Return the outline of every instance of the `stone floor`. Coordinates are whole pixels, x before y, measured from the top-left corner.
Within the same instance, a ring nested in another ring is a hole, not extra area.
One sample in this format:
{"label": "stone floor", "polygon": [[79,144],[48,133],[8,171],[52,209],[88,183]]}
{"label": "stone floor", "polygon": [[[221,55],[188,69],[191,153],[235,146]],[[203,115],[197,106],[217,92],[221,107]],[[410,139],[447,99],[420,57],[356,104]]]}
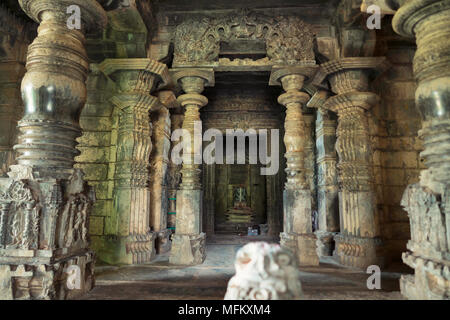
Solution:
{"label": "stone floor", "polygon": [[[115,299],[125,300],[129,299],[148,300],[179,300],[190,299],[194,300],[223,299],[225,294],[228,281],[234,274],[233,262],[236,251],[247,241],[246,237],[232,239],[224,237],[220,240],[210,239],[207,249],[207,258],[203,265],[188,267],[184,267],[169,265],[167,255],[159,256],[155,262],[146,265],[121,267],[101,266],[96,268],[96,287],[88,294],[80,299],[92,300]],[[391,268],[386,272],[382,272],[381,290],[367,290],[366,281],[369,275],[363,272],[341,267],[336,264],[332,259],[322,261],[319,267],[301,267],[301,278],[305,299],[326,300],[362,299],[367,300],[389,300],[402,299],[399,290],[398,280],[401,273]],[[402,272],[408,272],[404,267],[398,266]]]}

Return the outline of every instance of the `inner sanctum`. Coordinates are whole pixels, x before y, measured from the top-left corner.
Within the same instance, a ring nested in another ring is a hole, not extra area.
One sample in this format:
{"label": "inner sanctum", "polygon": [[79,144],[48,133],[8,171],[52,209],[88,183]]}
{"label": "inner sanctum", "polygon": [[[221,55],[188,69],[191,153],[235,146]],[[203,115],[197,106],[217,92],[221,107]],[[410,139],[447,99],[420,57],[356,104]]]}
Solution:
{"label": "inner sanctum", "polygon": [[[450,2],[446,0],[230,0],[224,1],[192,0],[4,0],[0,6],[0,300],[46,299],[223,299],[231,286],[236,258],[236,278],[240,261],[249,265],[253,258],[238,259],[249,243],[257,243],[248,256],[269,254],[265,241],[288,255],[302,283],[303,297],[310,299],[450,299],[450,88]],[[375,290],[368,285],[369,270],[380,270],[381,286]],[[76,273],[78,282],[72,287],[70,269]],[[276,297],[288,297],[285,292],[277,292]]]}

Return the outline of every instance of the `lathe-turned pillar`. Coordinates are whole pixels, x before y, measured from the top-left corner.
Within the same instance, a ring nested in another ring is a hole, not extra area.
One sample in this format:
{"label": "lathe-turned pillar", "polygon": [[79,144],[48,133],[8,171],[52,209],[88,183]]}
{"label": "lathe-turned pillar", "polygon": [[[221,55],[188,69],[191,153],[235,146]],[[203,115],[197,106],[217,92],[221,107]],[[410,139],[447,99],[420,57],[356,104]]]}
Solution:
{"label": "lathe-turned pillar", "polygon": [[[74,158],[78,153],[75,139],[80,136],[79,115],[86,101],[86,81],[88,70],[88,59],[84,45],[86,30],[101,30],[106,24],[106,14],[99,4],[92,0],[71,0],[70,4],[79,5],[83,19],[81,31],[67,29],[67,7],[70,1],[58,0],[19,0],[20,5],[27,15],[40,24],[37,37],[29,47],[26,66],[27,72],[22,81],[21,91],[25,106],[24,115],[18,125],[20,131],[18,141],[14,148],[18,152],[17,165],[10,166],[9,179],[0,179],[0,299],[62,299],[75,297],[91,289],[94,284],[94,253],[89,249],[88,224],[90,211],[95,195],[83,180],[82,171],[73,168]],[[69,274],[76,274],[75,284],[68,281]]]}
{"label": "lathe-turned pillar", "polygon": [[109,245],[114,254],[108,262],[114,264],[139,264],[151,261],[155,255],[155,240],[156,234],[150,230],[150,215],[151,201],[149,185],[150,175],[150,157],[152,149],[152,125],[149,112],[159,110],[162,106],[158,98],[149,93],[168,84],[169,78],[167,66],[152,59],[107,59],[99,65],[99,69],[116,82],[118,92],[110,99],[117,109],[118,121],[113,195],[114,201],[114,209],[118,226],[117,235]]}
{"label": "lathe-turned pillar", "polygon": [[281,234],[281,245],[288,248],[296,254],[300,265],[319,265],[319,260],[316,251],[316,238],[312,231],[312,217],[311,212],[312,198],[310,182],[310,171],[307,166],[307,156],[306,151],[309,147],[308,141],[312,142],[312,137],[307,137],[313,132],[308,130],[302,111],[302,107],[309,99],[309,95],[300,91],[306,79],[314,74],[317,69],[314,65],[309,67],[299,67],[273,68],[271,76],[270,85],[281,85],[286,92],[279,97],[278,102],[286,107],[285,132],[284,141],[286,149],[286,169],[287,179],[283,196],[284,214],[284,228]]}
{"label": "lathe-turned pillar", "polygon": [[425,159],[426,169],[421,171],[419,183],[409,185],[405,191],[401,203],[409,215],[411,228],[411,239],[407,245],[408,252],[403,254],[403,261],[415,270],[414,275],[405,275],[401,277],[400,286],[402,294],[410,299],[449,299],[450,295],[450,41],[450,2],[445,0],[412,0],[403,2],[393,18],[393,29],[401,35],[408,37],[416,36],[417,48],[413,63],[414,74],[418,82],[416,93],[416,104],[422,116],[423,122],[419,135],[424,140],[424,149],[420,156]]}
{"label": "lathe-turned pillar", "polygon": [[174,264],[189,265],[202,264],[206,257],[205,235],[202,231],[202,217],[203,195],[201,173],[201,168],[202,164],[195,161],[196,155],[201,155],[202,137],[202,132],[195,132],[195,124],[201,124],[200,113],[200,108],[204,107],[208,102],[207,98],[201,94],[206,86],[213,86],[214,74],[212,69],[180,69],[172,70],[174,79],[182,88],[185,93],[177,98],[185,110],[182,129],[190,136],[184,136],[183,139],[190,139],[190,143],[182,143],[186,146],[183,151],[183,162],[181,171],[182,177],[182,181],[176,197],[177,205],[177,225],[176,232],[173,237],[172,248],[169,261]]}
{"label": "lathe-turned pillar", "polygon": [[381,249],[381,241],[378,228],[376,199],[372,164],[372,150],[369,135],[367,111],[377,103],[378,99],[377,95],[368,91],[369,82],[368,77],[371,69],[379,68],[384,62],[384,58],[344,58],[340,60],[325,63],[321,67],[328,74],[332,89],[337,95],[330,97],[322,107],[338,114],[338,122],[336,148],[339,159],[338,168],[340,227],[340,233],[335,236],[337,254],[341,264],[364,269],[370,265],[382,266],[384,261]]}

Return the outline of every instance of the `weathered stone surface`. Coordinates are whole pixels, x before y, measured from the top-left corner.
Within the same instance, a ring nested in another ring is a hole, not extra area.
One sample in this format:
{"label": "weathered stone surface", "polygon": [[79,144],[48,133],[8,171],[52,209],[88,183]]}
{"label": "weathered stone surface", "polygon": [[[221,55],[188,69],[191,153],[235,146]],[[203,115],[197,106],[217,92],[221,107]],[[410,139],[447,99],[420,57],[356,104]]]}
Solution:
{"label": "weathered stone surface", "polygon": [[319,260],[315,248],[315,237],[312,228],[312,191],[311,185],[315,183],[310,180],[313,173],[312,159],[308,158],[313,150],[312,128],[307,126],[301,108],[309,99],[309,95],[300,91],[305,80],[312,77],[316,70],[315,65],[304,67],[298,66],[287,68],[274,68],[270,80],[272,84],[281,84],[286,92],[279,97],[278,102],[286,106],[285,133],[284,140],[286,151],[287,180],[283,196],[284,218],[284,227],[281,236],[281,244],[291,250],[296,256],[300,265],[319,265]]}
{"label": "weathered stone surface", "polygon": [[236,274],[229,281],[225,300],[298,300],[303,298],[303,294],[300,279],[300,275],[297,262],[294,256],[288,251],[283,249],[278,245],[270,244],[262,242],[254,242],[246,245],[237,252],[235,263]]}
{"label": "weathered stone surface", "polygon": [[411,238],[407,246],[409,251],[403,254],[403,261],[416,270],[414,276],[403,276],[400,282],[402,294],[411,299],[449,299],[450,283],[449,279],[450,247],[449,217],[450,197],[449,192],[450,168],[449,164],[450,144],[450,111],[449,107],[450,77],[450,67],[449,63],[450,49],[449,41],[450,29],[448,22],[450,15],[450,5],[449,1],[433,0],[413,0],[415,1],[402,2],[392,21],[394,30],[401,35],[409,37],[416,35],[417,50],[414,57],[414,75],[418,82],[415,98],[417,106],[424,120],[419,136],[424,140],[424,149],[420,156],[425,159],[426,166],[420,175],[420,183],[408,186],[402,198],[402,205],[408,211],[411,227]]}
{"label": "weathered stone surface", "polygon": [[199,264],[204,262],[206,252],[204,240],[205,234],[201,233],[202,227],[203,194],[201,182],[201,165],[194,163],[194,154],[198,152],[195,148],[194,139],[199,138],[194,135],[194,126],[195,122],[201,121],[199,109],[208,103],[208,99],[204,96],[200,94],[204,90],[205,86],[214,86],[214,74],[212,69],[176,69],[171,71],[175,82],[180,85],[185,93],[178,97],[178,101],[185,109],[182,128],[186,130],[190,135],[190,146],[185,149],[183,153],[183,162],[181,170],[182,179],[181,184],[176,197],[177,230],[174,236],[172,246],[172,251],[170,257],[170,262],[176,264]]}

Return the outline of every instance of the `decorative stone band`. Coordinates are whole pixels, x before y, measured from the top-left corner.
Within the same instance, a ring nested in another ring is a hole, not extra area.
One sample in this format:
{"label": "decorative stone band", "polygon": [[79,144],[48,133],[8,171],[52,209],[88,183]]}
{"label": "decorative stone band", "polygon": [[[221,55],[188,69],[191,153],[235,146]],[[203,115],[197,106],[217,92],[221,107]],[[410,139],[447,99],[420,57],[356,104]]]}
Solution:
{"label": "decorative stone band", "polygon": [[394,16],[392,23],[395,31],[401,35],[407,37],[416,36],[417,50],[414,59],[414,74],[418,81],[430,80],[436,78],[448,77],[450,74],[450,70],[448,66],[450,62],[450,44],[448,40],[450,36],[450,27],[448,23],[450,16],[450,2],[445,0],[413,0],[404,2]]}
{"label": "decorative stone band", "polygon": [[299,234],[295,233],[291,233],[281,232],[280,235],[280,245],[285,248],[292,252],[297,258],[299,266],[308,266],[319,265],[319,259],[316,250],[316,244],[317,238],[315,234],[311,233]]}
{"label": "decorative stone band", "polygon": [[[20,263],[2,265],[0,260],[0,273],[2,276],[2,286],[0,286],[0,300],[31,300],[68,299],[76,297],[91,290],[94,285],[94,274],[95,254],[90,251],[74,256],[66,256],[64,260],[48,262],[41,262],[40,257],[30,257],[27,262],[22,255]],[[78,268],[83,278],[80,283],[80,288],[75,288],[70,291],[65,283],[68,281],[68,273],[71,268]]]}
{"label": "decorative stone band", "polygon": [[410,252],[405,252],[402,256],[403,262],[415,270],[415,275],[402,275],[400,281],[400,287],[401,293],[409,299],[420,300],[426,299],[431,300],[440,300],[449,298],[450,278],[450,266],[445,263],[439,262],[409,253]]}
{"label": "decorative stone band", "polygon": [[172,249],[169,261],[174,264],[183,265],[195,265],[202,264],[206,257],[206,248],[205,244],[206,240],[206,236],[204,232],[199,234],[174,234],[172,240]]}
{"label": "decorative stone band", "polygon": [[154,258],[155,252],[154,247],[154,241],[156,237],[156,233],[146,233],[142,234],[131,235],[127,237],[126,245],[126,249],[127,253],[132,255],[132,264],[141,264],[150,261]]}
{"label": "decorative stone band", "polygon": [[81,25],[84,33],[90,30],[101,30],[106,26],[107,20],[106,14],[101,5],[96,0],[19,0],[19,3],[26,14],[35,21],[39,23],[46,20],[55,20],[66,25],[68,16],[67,13],[67,8],[72,5],[77,5],[81,10],[81,17],[82,21]]}
{"label": "decorative stone band", "polygon": [[372,265],[377,265],[381,268],[384,264],[382,249],[383,241],[379,238],[368,238],[358,237],[340,234],[333,236],[336,243],[336,251],[342,264],[355,267],[362,268]]}

